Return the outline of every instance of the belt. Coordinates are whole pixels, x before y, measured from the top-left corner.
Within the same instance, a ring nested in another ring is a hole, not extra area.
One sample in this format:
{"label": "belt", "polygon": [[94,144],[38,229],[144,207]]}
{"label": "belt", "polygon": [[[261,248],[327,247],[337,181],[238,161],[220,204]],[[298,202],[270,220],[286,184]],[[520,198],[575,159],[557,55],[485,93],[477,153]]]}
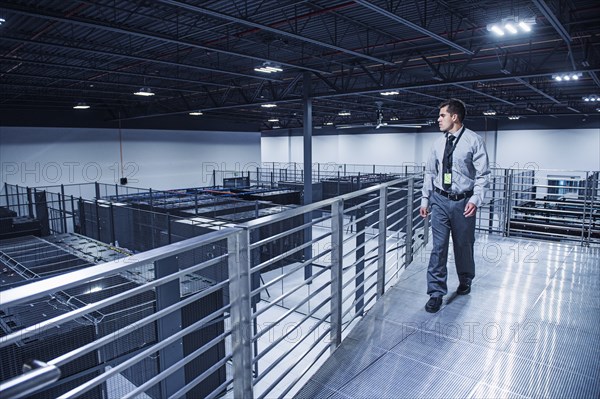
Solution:
{"label": "belt", "polygon": [[457,194],[447,192],[438,188],[439,187],[434,187],[434,191],[438,193],[443,196],[444,196],[453,201],[458,201],[467,198],[471,197],[473,195],[473,191],[470,191]]}

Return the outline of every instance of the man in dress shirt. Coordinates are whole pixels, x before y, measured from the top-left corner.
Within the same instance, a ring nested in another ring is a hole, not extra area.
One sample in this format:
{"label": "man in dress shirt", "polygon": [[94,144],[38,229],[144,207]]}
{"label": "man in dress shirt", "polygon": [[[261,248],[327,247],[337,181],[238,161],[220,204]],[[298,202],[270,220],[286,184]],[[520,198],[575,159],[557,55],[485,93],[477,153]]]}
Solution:
{"label": "man in dress shirt", "polygon": [[476,211],[483,203],[490,172],[488,156],[484,143],[481,137],[463,125],[466,110],[463,102],[456,99],[449,99],[439,106],[438,124],[444,135],[435,141],[426,165],[420,213],[424,219],[431,213],[431,223],[433,239],[433,248],[428,266],[427,283],[427,292],[430,298],[425,307],[426,312],[435,313],[441,308],[443,296],[447,294],[447,260],[450,234],[452,234],[455,262],[460,284],[457,289],[457,294],[465,295],[470,293],[472,280],[475,276],[474,251]]}

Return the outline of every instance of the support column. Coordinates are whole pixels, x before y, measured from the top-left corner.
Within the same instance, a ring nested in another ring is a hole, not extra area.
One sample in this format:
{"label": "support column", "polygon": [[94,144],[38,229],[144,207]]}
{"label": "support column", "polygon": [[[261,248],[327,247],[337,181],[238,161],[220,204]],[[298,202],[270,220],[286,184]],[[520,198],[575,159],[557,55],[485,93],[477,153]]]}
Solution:
{"label": "support column", "polygon": [[[303,151],[304,173],[304,188],[303,205],[311,204],[313,199],[312,192],[312,126],[313,122],[312,113],[312,82],[310,72],[304,72],[303,79]],[[312,227],[310,226],[304,230],[304,241],[309,243],[312,239]],[[304,249],[304,260],[312,259],[312,246],[309,246]],[[305,267],[305,279],[312,277],[312,265],[310,264]],[[312,221],[312,213],[304,214],[304,224],[308,223]]]}

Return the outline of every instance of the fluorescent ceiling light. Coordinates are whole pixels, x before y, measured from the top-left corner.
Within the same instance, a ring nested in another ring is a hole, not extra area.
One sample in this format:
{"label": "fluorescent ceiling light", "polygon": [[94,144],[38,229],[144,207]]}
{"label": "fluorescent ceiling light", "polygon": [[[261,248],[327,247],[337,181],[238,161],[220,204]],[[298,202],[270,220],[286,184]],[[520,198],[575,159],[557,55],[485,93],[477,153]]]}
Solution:
{"label": "fluorescent ceiling light", "polygon": [[327,126],[332,126],[333,124],[333,122],[325,122],[324,125]]}
{"label": "fluorescent ceiling light", "polygon": [[91,107],[84,102],[79,102],[78,104],[73,107],[73,109],[88,109]]}
{"label": "fluorescent ceiling light", "polygon": [[392,121],[398,121],[399,119],[398,117],[394,116],[393,116],[389,119]]}
{"label": "fluorescent ceiling light", "polygon": [[190,114],[188,115],[195,116],[199,116],[203,115],[203,112],[201,111],[193,111],[188,113]]}
{"label": "fluorescent ceiling light", "polygon": [[509,33],[513,34],[517,34],[518,32],[518,31],[515,27],[511,22],[507,22],[504,26],[504,27]]}
{"label": "fluorescent ceiling light", "polygon": [[600,101],[600,97],[599,97],[596,95],[591,95],[589,96],[585,96],[581,98],[586,102],[593,102]]}
{"label": "fluorescent ceiling light", "polygon": [[505,33],[504,32],[500,27],[494,24],[495,25],[490,25],[492,26],[488,29],[493,32],[497,35],[500,36],[504,36]]}
{"label": "fluorescent ceiling light", "polygon": [[278,106],[275,104],[269,103],[265,103],[267,104],[261,104],[261,107],[266,108],[273,108]]}
{"label": "fluorescent ceiling light", "polygon": [[352,112],[344,110],[337,113],[339,114],[337,115],[342,116],[350,116]]}
{"label": "fluorescent ceiling light", "polygon": [[0,18],[0,25],[1,25],[6,22],[6,20],[2,18]]}
{"label": "fluorescent ceiling light", "polygon": [[262,66],[256,67],[254,69],[255,71],[265,73],[269,73],[282,72],[283,70],[280,65],[274,64],[272,63],[267,61],[262,64]]}
{"label": "fluorescent ceiling light", "polygon": [[531,26],[526,23],[522,21],[517,25],[525,32],[530,32],[531,30]]}
{"label": "fluorescent ceiling light", "polygon": [[268,119],[268,122],[279,122],[279,119],[275,118],[272,118]]}
{"label": "fluorescent ceiling light", "polygon": [[132,94],[142,96],[151,96],[155,95],[150,88],[146,87],[142,87],[140,90]]}
{"label": "fluorescent ceiling light", "polygon": [[400,93],[397,91],[393,91],[394,90],[390,91],[382,92],[380,94],[384,96],[398,95]]}
{"label": "fluorescent ceiling light", "polygon": [[484,115],[488,116],[492,116],[496,115],[496,111],[494,110],[486,110],[488,111],[484,111],[483,114]]}
{"label": "fluorescent ceiling light", "polygon": [[516,120],[520,119],[520,116],[512,115],[513,116],[508,116],[508,119],[511,120]]}

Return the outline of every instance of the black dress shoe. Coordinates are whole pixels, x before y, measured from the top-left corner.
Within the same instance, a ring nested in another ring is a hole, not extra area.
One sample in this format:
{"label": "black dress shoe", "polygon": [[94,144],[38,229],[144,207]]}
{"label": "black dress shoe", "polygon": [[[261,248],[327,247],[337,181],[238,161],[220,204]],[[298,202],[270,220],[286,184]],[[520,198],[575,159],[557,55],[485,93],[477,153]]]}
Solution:
{"label": "black dress shoe", "polygon": [[440,308],[442,304],[442,297],[437,297],[431,296],[426,305],[425,306],[425,310],[430,313],[436,313]]}
{"label": "black dress shoe", "polygon": [[466,295],[470,293],[471,291],[471,281],[467,281],[459,284],[459,285],[456,292],[459,295]]}

